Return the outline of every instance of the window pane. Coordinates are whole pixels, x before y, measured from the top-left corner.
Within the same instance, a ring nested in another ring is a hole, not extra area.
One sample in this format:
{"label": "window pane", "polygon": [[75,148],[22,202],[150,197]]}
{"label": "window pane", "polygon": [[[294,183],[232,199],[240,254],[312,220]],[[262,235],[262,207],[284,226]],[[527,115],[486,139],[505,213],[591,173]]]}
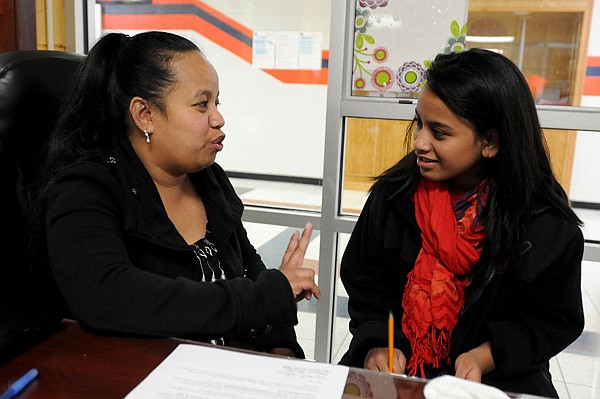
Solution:
{"label": "window pane", "polygon": [[237,193],[245,204],[259,207],[283,209],[297,209],[311,211],[320,211],[322,198],[322,181],[318,181],[305,183],[298,183],[282,181],[270,181],[242,178],[231,177],[236,175],[230,173],[230,180],[234,186]]}
{"label": "window pane", "polygon": [[[573,202],[575,207],[592,207],[591,204],[597,204],[596,209],[600,209],[600,175],[598,172],[600,169],[598,154],[600,154],[600,132],[576,131],[575,152],[573,160],[569,194],[570,198]],[[600,227],[598,229],[594,239],[600,242]],[[558,162],[554,158],[553,163]]]}
{"label": "window pane", "polygon": [[347,350],[352,339],[352,336],[349,331],[348,299],[348,295],[339,277],[339,271],[342,257],[351,234],[338,234],[338,247],[337,262],[338,266],[336,270],[338,270],[336,285],[337,289],[337,303],[335,329],[333,338],[332,363],[338,363]]}
{"label": "window pane", "polygon": [[581,101],[581,82],[586,70],[577,64],[580,48],[583,12],[537,12],[515,11],[513,12],[470,12],[467,40],[467,47],[483,47],[500,53],[511,59],[523,71],[537,104],[568,105],[579,105]]}
{"label": "window pane", "polygon": [[351,88],[353,96],[393,97],[416,98],[424,80],[424,75],[429,61],[439,52],[461,51],[465,46],[467,0],[455,0],[451,2],[444,0],[406,0],[401,2],[384,0],[355,0],[352,64]]}
{"label": "window pane", "polygon": [[[278,268],[280,264],[290,238],[296,229],[288,227],[246,222],[244,225],[247,231],[250,242],[254,245],[257,251],[268,268]],[[298,317],[299,323],[295,327],[297,338],[305,353],[307,359],[314,359],[316,314],[317,300],[313,298],[309,301],[303,300],[298,303]],[[315,270],[317,273],[315,281],[318,285],[319,255],[319,238],[320,232],[317,230],[313,230],[310,243],[307,249],[303,266]]]}
{"label": "window pane", "polygon": [[345,129],[345,152],[343,174],[343,187],[341,205],[341,212],[345,214],[359,214],[369,190],[378,175],[397,163],[406,152],[404,144],[406,133],[411,121],[359,118],[346,118]]}

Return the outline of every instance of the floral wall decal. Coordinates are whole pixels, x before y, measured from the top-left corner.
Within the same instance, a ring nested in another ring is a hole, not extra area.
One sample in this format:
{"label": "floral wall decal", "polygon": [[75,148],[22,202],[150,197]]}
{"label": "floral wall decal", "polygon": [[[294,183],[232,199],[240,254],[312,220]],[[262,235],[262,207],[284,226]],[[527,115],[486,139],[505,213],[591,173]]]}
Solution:
{"label": "floral wall decal", "polygon": [[397,75],[397,81],[402,91],[411,92],[418,92],[424,82],[425,78],[425,69],[418,63],[414,61],[410,61],[405,63],[398,69]]}
{"label": "floral wall decal", "polygon": [[378,7],[384,7],[388,5],[388,0],[359,0],[359,5],[364,8],[367,7],[374,9]]}
{"label": "floral wall decal", "polygon": [[[386,97],[404,97],[415,98],[425,83],[426,70],[437,53],[464,50],[466,39],[467,0],[454,0],[450,3],[446,0],[356,0],[355,12],[352,81],[352,95]],[[451,37],[448,37],[448,26],[450,26]]]}
{"label": "floral wall decal", "polygon": [[444,53],[459,52],[463,51],[466,47],[467,22],[461,27],[457,21],[453,20],[451,24],[450,30],[452,34],[452,37],[448,38],[446,47],[444,49]]}
{"label": "floral wall decal", "polygon": [[385,91],[392,87],[394,80],[394,73],[392,69],[388,67],[384,66],[380,66],[373,71],[372,78],[372,83],[374,87],[381,91]]}
{"label": "floral wall decal", "polygon": [[370,13],[368,10],[357,9],[355,16],[355,41],[353,63],[353,73],[360,75],[354,78],[353,83],[353,88],[361,90],[366,89],[367,83],[363,75],[371,76],[371,81],[377,90],[385,90],[393,85],[393,73],[390,74],[391,80],[386,77],[387,70],[381,69],[371,72],[368,67],[372,60],[378,63],[386,62],[389,53],[386,47],[377,47],[370,51],[368,45],[375,45],[375,38],[367,32],[372,23],[369,19]]}

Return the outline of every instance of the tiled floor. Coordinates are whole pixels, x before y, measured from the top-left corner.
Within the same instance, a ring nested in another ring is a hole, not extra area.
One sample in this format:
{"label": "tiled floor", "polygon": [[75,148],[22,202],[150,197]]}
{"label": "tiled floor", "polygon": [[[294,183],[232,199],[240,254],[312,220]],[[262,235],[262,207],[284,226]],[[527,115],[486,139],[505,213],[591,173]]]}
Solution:
{"label": "tiled floor", "polygon": [[[600,262],[584,261],[582,268],[582,281],[583,301],[586,320],[584,332],[578,340],[551,361],[551,370],[554,382],[561,398],[570,399],[600,399]],[[315,210],[321,207],[321,187],[312,185],[272,182],[242,179],[232,179],[238,193],[247,204],[287,207]],[[294,229],[290,228],[252,223],[245,224],[251,240],[269,267],[278,267],[286,244]],[[339,360],[347,348],[351,338],[348,332],[347,296],[341,283],[338,283],[338,305],[334,336],[334,363]],[[316,301],[304,302],[299,303],[299,323],[295,330],[308,358],[314,358],[315,311]],[[585,223],[582,229],[587,240],[600,242],[600,211],[579,209],[575,211]],[[364,192],[345,190],[342,195],[342,208],[349,213],[358,213],[362,207],[367,196]],[[319,235],[317,230],[312,238],[306,257],[317,264],[319,255]],[[348,235],[341,235],[341,250],[343,251]]]}

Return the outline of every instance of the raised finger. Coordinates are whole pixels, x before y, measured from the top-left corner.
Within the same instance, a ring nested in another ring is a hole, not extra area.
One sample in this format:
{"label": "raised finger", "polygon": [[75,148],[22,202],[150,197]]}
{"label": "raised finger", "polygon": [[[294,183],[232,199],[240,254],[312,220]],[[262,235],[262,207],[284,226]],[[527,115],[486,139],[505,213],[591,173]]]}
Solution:
{"label": "raised finger", "polygon": [[298,231],[294,231],[288,243],[286,250],[284,254],[282,263],[285,264],[287,263],[292,255],[296,249],[298,245],[298,239],[299,233]]}
{"label": "raised finger", "polygon": [[302,234],[298,243],[298,247],[299,247],[305,251],[309,244],[313,229],[313,227],[312,223],[308,222],[307,222],[303,230]]}
{"label": "raised finger", "polygon": [[289,258],[294,264],[301,265],[302,261],[304,258],[307,248],[309,244],[312,231],[312,224],[307,223],[305,229],[304,229],[300,238],[297,243],[297,245],[294,250],[291,254]]}

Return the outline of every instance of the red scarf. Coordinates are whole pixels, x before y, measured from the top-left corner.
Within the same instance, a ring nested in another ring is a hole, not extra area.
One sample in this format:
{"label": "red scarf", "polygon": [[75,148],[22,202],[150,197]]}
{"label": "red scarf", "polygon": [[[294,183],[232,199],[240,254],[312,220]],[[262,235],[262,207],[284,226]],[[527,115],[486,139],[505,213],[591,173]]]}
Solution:
{"label": "red scarf", "polygon": [[402,319],[402,329],[411,344],[412,356],[407,366],[407,374],[425,377],[424,364],[437,368],[449,363],[450,337],[464,303],[464,292],[470,281],[471,268],[479,260],[483,238],[483,223],[479,217],[487,199],[488,187],[485,181],[459,199],[452,198],[446,183],[429,181],[422,178],[414,195],[415,213],[417,221],[422,233],[422,245],[413,270],[409,273],[402,302],[404,313]]}

